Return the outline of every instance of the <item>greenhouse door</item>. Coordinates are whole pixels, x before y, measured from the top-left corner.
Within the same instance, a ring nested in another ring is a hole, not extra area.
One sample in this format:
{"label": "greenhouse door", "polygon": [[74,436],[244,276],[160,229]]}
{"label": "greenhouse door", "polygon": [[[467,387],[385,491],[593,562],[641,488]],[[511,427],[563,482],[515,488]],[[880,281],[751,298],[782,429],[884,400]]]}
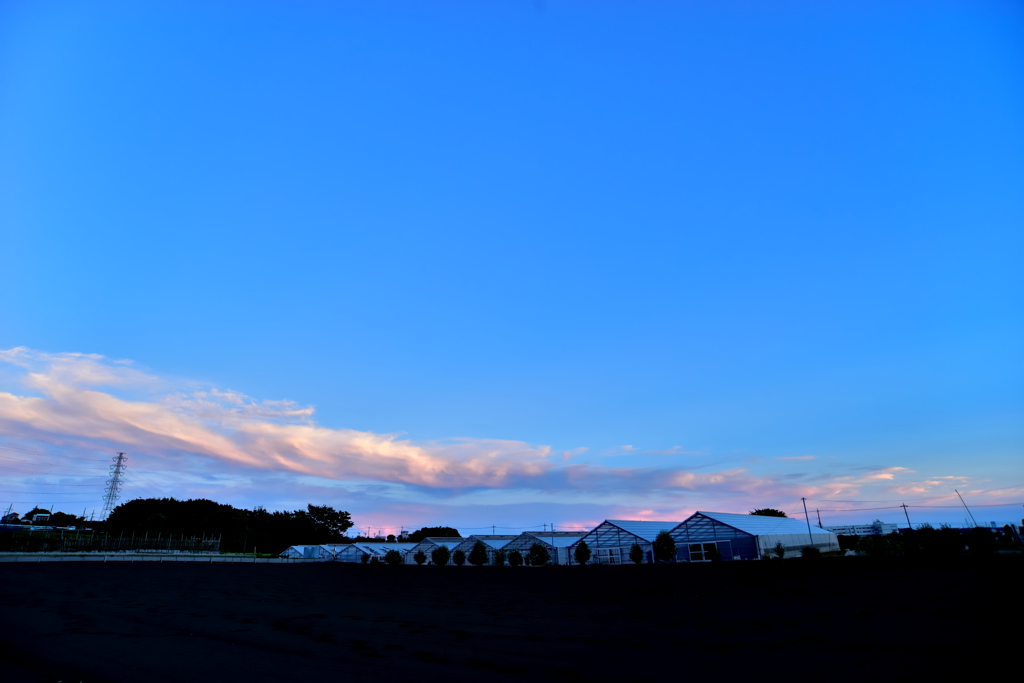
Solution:
{"label": "greenhouse door", "polygon": [[[695,543],[689,544],[689,561],[694,562],[702,562],[711,561],[717,551],[721,553],[723,558],[727,556],[731,558],[731,544],[726,540],[721,542],[711,542]],[[723,547],[721,548],[717,547],[720,543]]]}

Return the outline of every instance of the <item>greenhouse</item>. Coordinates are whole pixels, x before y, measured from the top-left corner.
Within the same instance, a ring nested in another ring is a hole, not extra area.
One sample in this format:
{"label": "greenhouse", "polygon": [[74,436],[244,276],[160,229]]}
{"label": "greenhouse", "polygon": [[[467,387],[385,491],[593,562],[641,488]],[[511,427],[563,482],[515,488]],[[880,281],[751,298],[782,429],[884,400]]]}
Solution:
{"label": "greenhouse", "polygon": [[573,555],[580,542],[586,542],[592,553],[590,562],[601,564],[630,564],[629,552],[632,546],[637,543],[643,552],[643,563],[653,562],[653,543],[659,532],[672,530],[681,523],[674,521],[654,521],[606,520],[572,544],[569,549]]}
{"label": "greenhouse", "polygon": [[383,562],[388,551],[395,550],[404,556],[408,551],[416,545],[412,543],[378,543],[358,542],[350,544],[338,546],[335,555],[335,559],[340,562],[359,563],[364,562],[363,557],[368,556],[367,561],[377,560]]}
{"label": "greenhouse", "polygon": [[737,560],[758,559],[768,554],[775,556],[775,548],[780,542],[790,558],[799,556],[801,548],[812,546],[823,552],[840,550],[836,534],[809,524],[804,520],[756,515],[699,511],[670,531],[677,548],[677,561],[690,562],[710,561],[717,556],[724,560]]}
{"label": "greenhouse", "polygon": [[[422,551],[427,559],[425,564],[431,564],[431,553],[439,547],[443,546],[447,548],[450,553],[454,553],[455,548],[466,539],[461,537],[428,537],[409,548],[404,557],[405,564],[417,565],[414,558],[417,552]],[[448,565],[453,564],[449,557]]]}
{"label": "greenhouse", "polygon": [[517,549],[525,558],[533,544],[540,543],[550,555],[552,563],[560,565],[576,564],[569,549],[589,532],[526,532],[514,538],[505,548],[507,553]]}
{"label": "greenhouse", "polygon": [[453,555],[456,550],[461,550],[465,553],[467,560],[477,541],[483,542],[488,555],[487,565],[493,564],[495,552],[500,549],[517,537],[514,535],[473,535],[463,539],[459,545],[452,549]]}
{"label": "greenhouse", "polygon": [[331,549],[323,545],[298,545],[290,547],[279,555],[282,557],[297,559],[313,559],[323,561],[329,561],[334,559]]}

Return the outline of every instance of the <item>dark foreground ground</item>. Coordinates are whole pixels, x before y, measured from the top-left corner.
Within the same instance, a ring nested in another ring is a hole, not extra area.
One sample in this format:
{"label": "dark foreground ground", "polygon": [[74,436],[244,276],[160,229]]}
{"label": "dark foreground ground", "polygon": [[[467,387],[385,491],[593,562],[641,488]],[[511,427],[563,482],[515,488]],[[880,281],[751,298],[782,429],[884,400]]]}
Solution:
{"label": "dark foreground ground", "polygon": [[923,676],[969,670],[971,679],[1006,673],[1005,663],[1019,661],[1022,561],[1020,556],[940,565],[880,563],[858,558],[663,566],[516,568],[395,567],[330,564],[304,565],[97,564],[0,564],[0,681],[124,681],[407,680],[651,680],[655,679],[776,680],[919,679]]}

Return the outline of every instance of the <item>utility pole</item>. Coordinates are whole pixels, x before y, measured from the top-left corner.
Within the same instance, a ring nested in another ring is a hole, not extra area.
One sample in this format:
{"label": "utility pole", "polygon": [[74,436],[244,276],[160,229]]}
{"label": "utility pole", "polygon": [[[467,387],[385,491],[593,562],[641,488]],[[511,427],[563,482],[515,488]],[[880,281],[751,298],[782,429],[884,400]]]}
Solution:
{"label": "utility pole", "polygon": [[126,467],[126,453],[120,452],[113,458],[113,462],[110,466],[110,479],[107,480],[104,498],[104,506],[101,515],[105,520],[114,508],[118,499],[122,484],[122,480]]}
{"label": "utility pole", "polygon": [[907,511],[907,506],[905,503],[900,506],[904,509],[905,515],[907,519],[908,524],[908,528],[912,529],[913,528],[911,523],[909,519],[909,515]]}
{"label": "utility pole", "polygon": [[805,519],[807,524],[809,537],[811,546],[814,546],[813,535],[811,531],[811,526],[809,522],[809,516],[807,511],[806,502],[806,498],[801,498],[805,513]]}
{"label": "utility pole", "polygon": [[817,518],[818,518],[819,527],[822,528],[823,528],[820,516],[820,510],[816,509]]}
{"label": "utility pole", "polygon": [[962,497],[956,489],[954,489],[968,513],[975,527],[978,526],[976,522],[973,517],[973,515],[970,511],[968,507]]}

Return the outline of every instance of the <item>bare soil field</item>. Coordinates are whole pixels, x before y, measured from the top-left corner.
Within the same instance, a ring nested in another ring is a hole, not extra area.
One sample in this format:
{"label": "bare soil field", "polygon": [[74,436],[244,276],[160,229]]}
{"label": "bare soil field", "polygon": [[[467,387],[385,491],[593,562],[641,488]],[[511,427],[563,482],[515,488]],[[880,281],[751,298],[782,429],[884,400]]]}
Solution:
{"label": "bare soil field", "polygon": [[878,562],[860,558],[657,566],[510,568],[371,566],[330,563],[311,565],[110,564],[0,564],[0,681],[313,681],[354,679],[436,681],[704,679],[912,680],[969,667],[972,679],[1002,671],[1020,636],[1022,557],[1014,556],[938,564]]}

